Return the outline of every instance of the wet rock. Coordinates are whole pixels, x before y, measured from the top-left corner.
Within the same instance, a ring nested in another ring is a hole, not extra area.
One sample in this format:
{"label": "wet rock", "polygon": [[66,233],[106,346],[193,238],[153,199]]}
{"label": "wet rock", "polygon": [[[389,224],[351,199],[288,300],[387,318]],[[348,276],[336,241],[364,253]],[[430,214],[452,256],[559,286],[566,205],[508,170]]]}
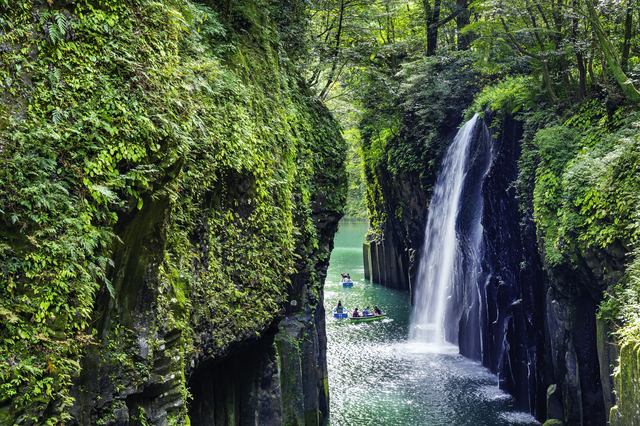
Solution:
{"label": "wet rock", "polygon": [[564,418],[564,410],[562,404],[562,393],[560,389],[555,383],[549,386],[547,393],[547,418],[551,420],[552,419],[559,421]]}

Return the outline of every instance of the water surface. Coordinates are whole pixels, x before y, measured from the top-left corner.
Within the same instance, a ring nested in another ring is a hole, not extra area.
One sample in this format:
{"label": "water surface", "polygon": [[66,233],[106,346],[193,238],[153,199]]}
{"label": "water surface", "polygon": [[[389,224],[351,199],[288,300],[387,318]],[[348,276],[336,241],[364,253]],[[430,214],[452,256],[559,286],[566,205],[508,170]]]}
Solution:
{"label": "water surface", "polygon": [[[538,425],[531,415],[515,410],[513,397],[498,389],[497,378],[482,366],[459,355],[457,346],[430,344],[408,340],[411,309],[408,293],[385,288],[365,280],[362,259],[362,244],[367,228],[367,223],[343,223],[337,235],[325,286],[325,306],[328,312],[327,325],[330,402],[330,415],[326,424],[334,426],[395,425],[501,426],[512,425]],[[367,323],[351,324],[344,320],[333,318],[331,313],[339,300],[352,311],[357,306],[359,310],[376,305],[389,314],[389,319]],[[341,272],[349,273],[356,284],[350,288],[343,287],[339,282]]]}

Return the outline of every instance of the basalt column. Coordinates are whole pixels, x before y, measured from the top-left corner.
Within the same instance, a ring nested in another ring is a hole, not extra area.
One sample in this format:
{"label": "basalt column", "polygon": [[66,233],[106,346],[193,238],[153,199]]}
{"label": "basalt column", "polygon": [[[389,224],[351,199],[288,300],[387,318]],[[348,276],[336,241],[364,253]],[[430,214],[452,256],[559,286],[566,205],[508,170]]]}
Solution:
{"label": "basalt column", "polygon": [[520,141],[522,134],[522,125],[518,121],[506,119],[499,129],[490,129],[499,135],[493,139],[493,160],[490,168],[484,177],[482,185],[483,208],[483,251],[482,272],[478,280],[483,307],[482,316],[483,364],[499,375],[500,387],[513,394],[521,407],[539,418],[545,418],[546,404],[544,369],[543,275],[541,262],[538,256],[535,231],[531,218],[522,217],[514,183],[518,177],[517,165],[520,153]]}

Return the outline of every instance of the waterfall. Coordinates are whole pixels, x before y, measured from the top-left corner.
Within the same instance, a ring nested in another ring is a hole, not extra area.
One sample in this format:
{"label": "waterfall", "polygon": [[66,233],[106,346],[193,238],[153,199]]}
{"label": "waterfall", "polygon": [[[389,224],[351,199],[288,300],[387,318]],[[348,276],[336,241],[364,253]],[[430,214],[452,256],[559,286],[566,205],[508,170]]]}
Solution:
{"label": "waterfall", "polygon": [[481,187],[482,178],[489,165],[488,132],[484,126],[476,132],[477,114],[459,130],[444,157],[429,206],[424,241],[415,282],[414,311],[411,321],[410,335],[411,339],[435,343],[446,341],[458,344],[459,328],[473,328],[471,342],[465,342],[465,348],[470,346],[473,358],[481,351],[480,310],[479,304],[480,297],[477,279],[480,269],[482,232],[481,217],[482,210]]}

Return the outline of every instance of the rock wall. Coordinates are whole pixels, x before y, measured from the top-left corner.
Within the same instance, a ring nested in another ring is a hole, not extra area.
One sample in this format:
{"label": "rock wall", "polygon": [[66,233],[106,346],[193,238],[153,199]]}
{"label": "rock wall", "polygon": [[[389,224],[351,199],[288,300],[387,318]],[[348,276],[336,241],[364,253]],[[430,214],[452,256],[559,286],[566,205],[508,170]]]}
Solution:
{"label": "rock wall", "polygon": [[551,364],[550,378],[554,381],[549,404],[555,408],[548,416],[560,420],[568,424],[591,425],[605,424],[608,420],[609,412],[615,402],[613,368],[619,355],[619,348],[611,336],[611,325],[596,318],[597,308],[607,288],[617,282],[624,272],[624,247],[614,244],[607,250],[585,249],[580,253],[576,253],[577,265],[567,267],[547,265],[548,277],[545,296],[546,314],[546,328]]}
{"label": "rock wall", "polygon": [[363,242],[363,251],[365,266],[365,279],[369,279],[386,287],[406,290],[411,291],[411,282],[408,271],[409,271],[410,260],[402,248],[395,246],[383,241]]}
{"label": "rock wall", "polygon": [[638,413],[640,412],[640,342],[631,342],[624,345],[620,350],[620,365],[614,376],[616,391],[616,405],[611,408],[609,421],[612,426],[637,426],[640,422],[640,417]]}
{"label": "rock wall", "polygon": [[482,302],[481,314],[482,322],[482,363],[499,376],[500,387],[514,395],[522,410],[529,411],[538,418],[545,418],[546,406],[544,372],[543,275],[541,262],[538,256],[534,229],[530,218],[522,217],[514,184],[518,176],[519,143],[522,133],[522,124],[514,120],[505,120],[499,129],[490,129],[497,137],[493,138],[491,166],[482,179],[483,211],[482,215],[483,237],[482,273],[478,280]]}
{"label": "rock wall", "polygon": [[[123,274],[122,287],[116,287],[117,294],[128,294],[116,303],[104,296],[104,315],[99,329],[104,336],[100,346],[79,360],[82,369],[75,381],[71,394],[76,400],[71,412],[73,420],[67,424],[98,424],[163,425],[187,421],[194,425],[320,425],[329,412],[329,393],[326,354],[325,315],[322,290],[340,214],[326,209],[319,201],[312,217],[317,225],[318,249],[307,255],[313,259],[300,259],[301,270],[293,276],[283,315],[262,331],[262,336],[235,336],[232,345],[218,350],[211,342],[220,333],[205,321],[195,324],[199,336],[192,349],[187,349],[181,330],[163,331],[163,324],[154,314],[153,307],[158,296],[154,290],[157,271],[150,267],[164,254],[161,249],[165,230],[141,211],[140,218],[125,227],[135,238],[123,241],[123,247],[130,247],[135,256],[128,256],[126,262],[133,271]],[[135,365],[120,366],[115,358],[123,351],[133,351]],[[110,321],[116,321],[122,341],[114,341],[109,332]],[[134,251],[146,241],[153,250]],[[153,202],[147,211],[163,212]],[[187,415],[181,421],[176,418],[188,407]],[[147,223],[147,233],[141,233],[140,223]],[[190,354],[192,359],[187,363],[183,358]]]}

